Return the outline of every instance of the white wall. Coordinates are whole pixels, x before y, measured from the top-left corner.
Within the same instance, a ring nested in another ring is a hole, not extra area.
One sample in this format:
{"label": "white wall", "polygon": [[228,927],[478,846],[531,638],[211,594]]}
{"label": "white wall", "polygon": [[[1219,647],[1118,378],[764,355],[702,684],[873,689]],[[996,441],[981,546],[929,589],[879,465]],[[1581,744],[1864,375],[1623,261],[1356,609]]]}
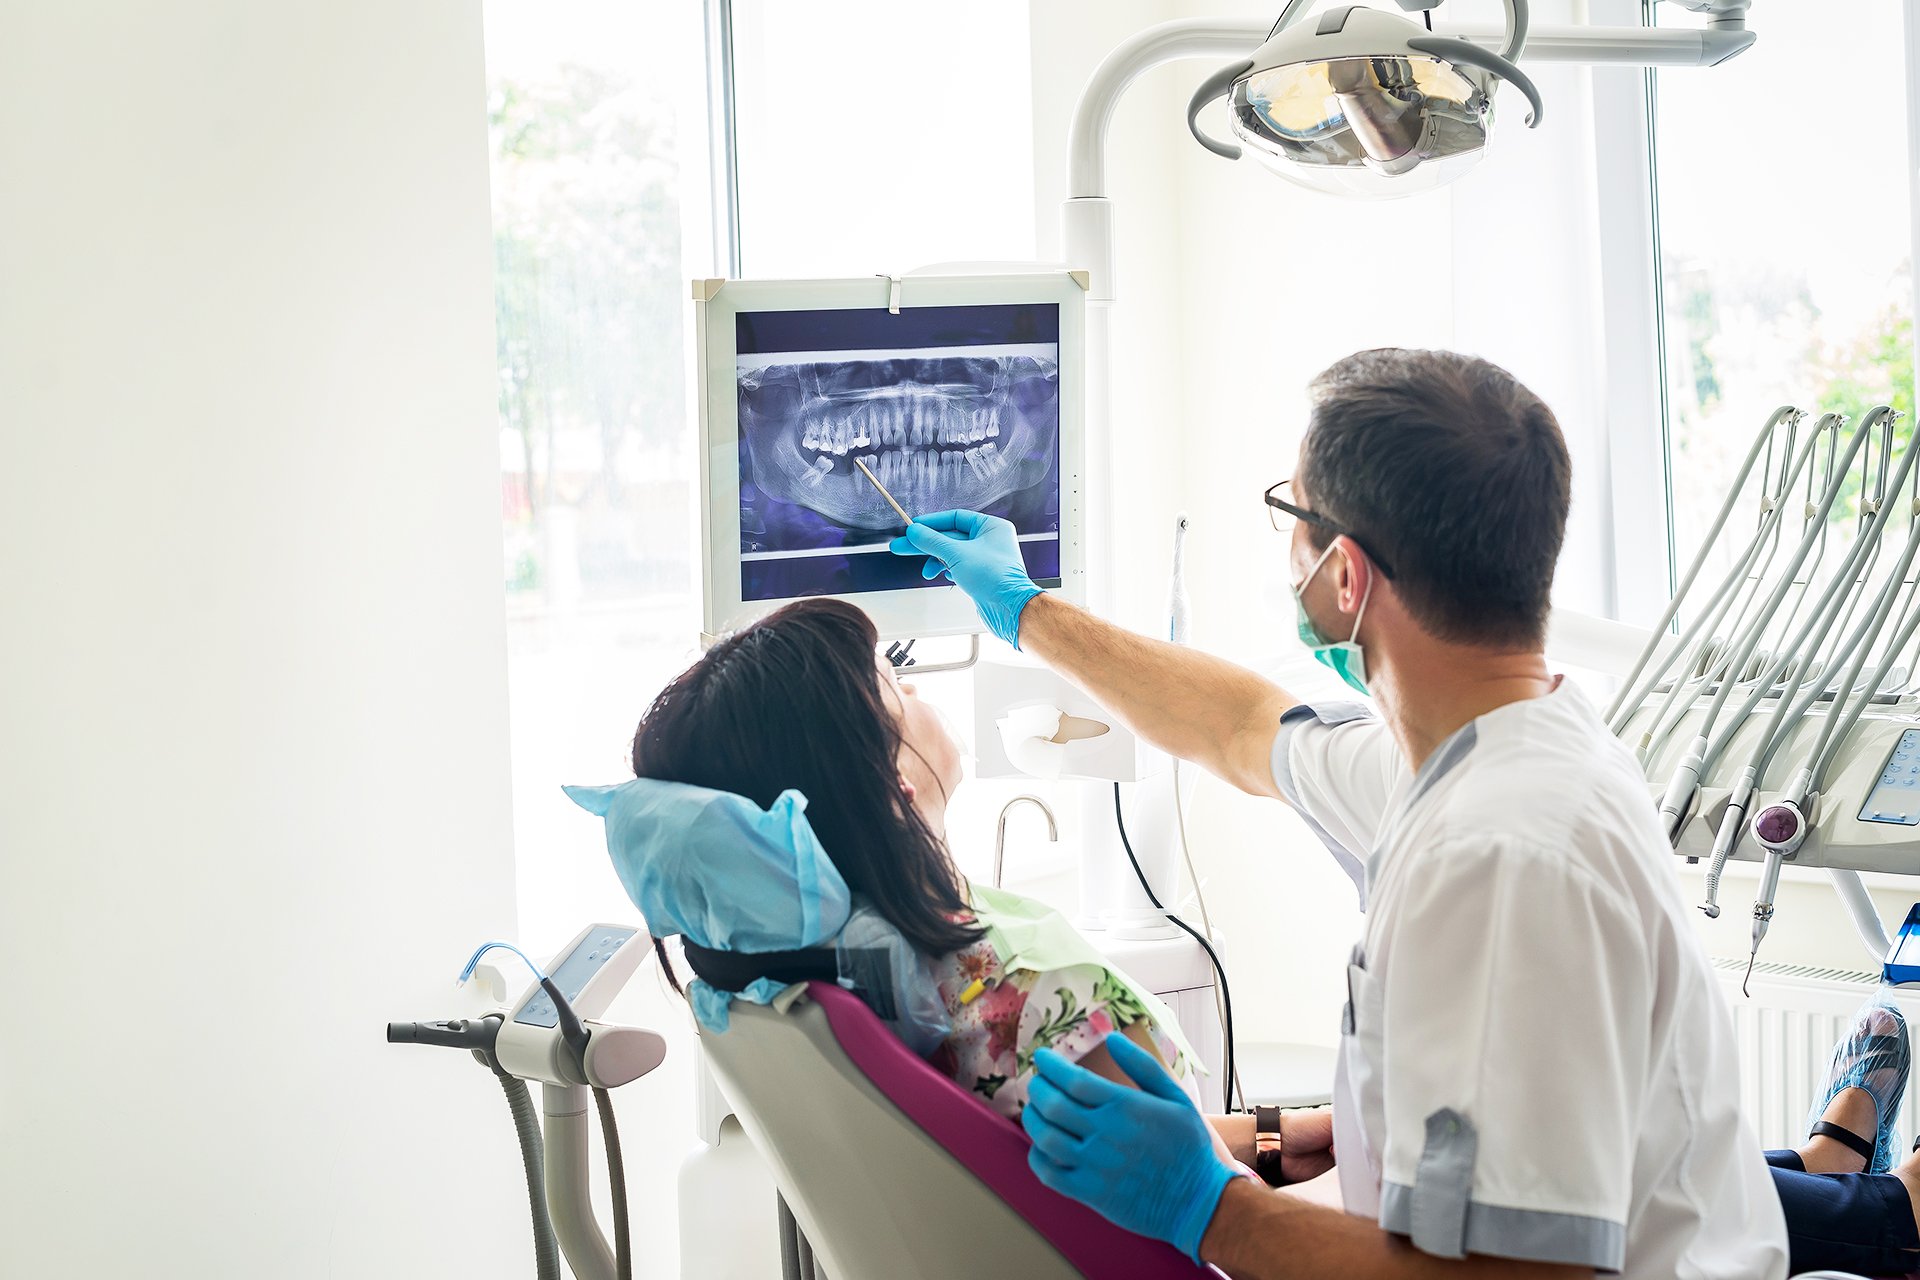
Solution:
{"label": "white wall", "polygon": [[452,976],[476,939],[513,932],[483,71],[478,6],[453,0],[264,5],[247,1],[0,5],[0,598],[0,964],[11,977],[7,1029],[0,1038],[0,1275],[300,1277],[526,1273],[529,1239],[505,1107],[487,1074],[456,1054],[384,1045],[384,1020],[453,1011]]}

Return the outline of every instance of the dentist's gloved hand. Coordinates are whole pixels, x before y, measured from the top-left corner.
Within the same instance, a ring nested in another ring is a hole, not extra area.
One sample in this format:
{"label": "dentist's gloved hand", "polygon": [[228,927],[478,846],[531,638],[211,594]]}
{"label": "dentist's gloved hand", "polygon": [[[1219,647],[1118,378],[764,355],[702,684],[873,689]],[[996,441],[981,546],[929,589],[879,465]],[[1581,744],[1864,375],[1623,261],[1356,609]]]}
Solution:
{"label": "dentist's gloved hand", "polygon": [[1026,573],[1014,526],[1006,520],[975,512],[955,510],[916,517],[889,546],[894,555],[926,555],[923,576],[930,580],[945,572],[973,601],[983,621],[996,636],[1017,649],[1020,616],[1027,603],[1042,592]]}
{"label": "dentist's gloved hand", "polygon": [[1033,1141],[1028,1164],[1044,1185],[1087,1204],[1122,1228],[1170,1243],[1198,1262],[1200,1244],[1226,1186],[1238,1174],[1216,1155],[1208,1125],[1185,1093],[1150,1054],[1116,1032],[1104,1041],[1115,1062],[1140,1088],[1131,1090],[1075,1065],[1048,1049],[1035,1054],[1036,1073],[1021,1122]]}

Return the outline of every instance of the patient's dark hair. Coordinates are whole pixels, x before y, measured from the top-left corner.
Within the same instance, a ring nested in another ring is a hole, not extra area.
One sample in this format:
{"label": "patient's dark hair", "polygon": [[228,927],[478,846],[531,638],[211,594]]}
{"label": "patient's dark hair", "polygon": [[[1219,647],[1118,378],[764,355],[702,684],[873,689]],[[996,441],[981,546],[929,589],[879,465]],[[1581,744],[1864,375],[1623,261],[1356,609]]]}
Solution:
{"label": "patient's dark hair", "polygon": [[903,742],[875,666],[876,629],[865,613],[846,602],[823,598],[798,601],[721,641],[661,691],[637,726],[631,760],[636,775],[742,794],[764,809],[789,787],[806,796],[808,821],[847,884],[924,954],[947,954],[977,940],[963,883],[939,839],[900,790],[897,760]]}

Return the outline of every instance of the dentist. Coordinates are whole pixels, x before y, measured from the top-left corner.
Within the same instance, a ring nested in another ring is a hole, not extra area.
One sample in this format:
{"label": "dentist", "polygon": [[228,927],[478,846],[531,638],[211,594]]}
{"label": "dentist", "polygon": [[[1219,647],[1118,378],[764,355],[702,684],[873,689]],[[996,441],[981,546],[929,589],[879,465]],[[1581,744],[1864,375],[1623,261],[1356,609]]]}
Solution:
{"label": "dentist", "polygon": [[1574,686],[1548,670],[1543,650],[1550,591],[1569,507],[1570,457],[1551,410],[1501,368],[1455,353],[1382,350],[1350,356],[1316,378],[1296,478],[1265,491],[1295,585],[1300,638],[1372,704],[1307,705],[1257,674],[1217,658],[1129,633],[1040,591],[1026,575],[1011,525],[973,512],[947,512],[914,521],[892,547],[961,586],[996,635],[1049,663],[1148,740],[1245,790],[1289,802],[1356,881],[1368,918],[1351,958],[1333,1113],[1344,1214],[1239,1179],[1212,1154],[1203,1121],[1151,1058],[1116,1038],[1109,1049],[1141,1089],[1129,1090],[1043,1053],[1025,1118],[1039,1178],[1131,1230],[1164,1240],[1239,1277],[1724,1277],[1776,1280],[1786,1274],[1786,1228],[1759,1149],[1738,1114],[1732,1023],[1692,933],[1640,770]]}

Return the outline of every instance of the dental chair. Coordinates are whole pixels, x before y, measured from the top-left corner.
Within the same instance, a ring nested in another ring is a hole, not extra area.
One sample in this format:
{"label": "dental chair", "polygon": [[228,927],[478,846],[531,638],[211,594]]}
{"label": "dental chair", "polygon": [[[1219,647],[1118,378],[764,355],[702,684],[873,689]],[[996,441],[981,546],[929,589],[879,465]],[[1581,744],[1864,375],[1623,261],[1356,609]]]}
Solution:
{"label": "dental chair", "polygon": [[[747,1135],[771,1167],[784,1204],[806,1239],[782,1246],[787,1280],[799,1280],[809,1245],[826,1280],[978,1280],[983,1276],[1020,1280],[1205,1280],[1223,1273],[1194,1264],[1170,1246],[1129,1233],[1039,1183],[1028,1167],[1026,1134],[912,1053],[856,996],[828,982],[790,986],[770,1007],[735,1001],[727,1033],[700,1032],[707,1061]],[[1804,1272],[1795,1280],[1866,1280],[1848,1273]]]}
{"label": "dental chair", "polygon": [[[829,982],[790,986],[770,1007],[734,1001],[726,1033],[700,1033],[710,1067],[747,1135],[769,1163],[783,1198],[829,1280],[978,1280],[982,1276],[1038,1280],[1126,1277],[1130,1280],[1199,1280],[1222,1273],[1195,1264],[1170,1246],[1123,1231],[1082,1205],[1045,1188],[1029,1170],[1025,1133],[912,1053],[857,997]],[[782,1248],[789,1278],[801,1274],[793,1247]]]}

